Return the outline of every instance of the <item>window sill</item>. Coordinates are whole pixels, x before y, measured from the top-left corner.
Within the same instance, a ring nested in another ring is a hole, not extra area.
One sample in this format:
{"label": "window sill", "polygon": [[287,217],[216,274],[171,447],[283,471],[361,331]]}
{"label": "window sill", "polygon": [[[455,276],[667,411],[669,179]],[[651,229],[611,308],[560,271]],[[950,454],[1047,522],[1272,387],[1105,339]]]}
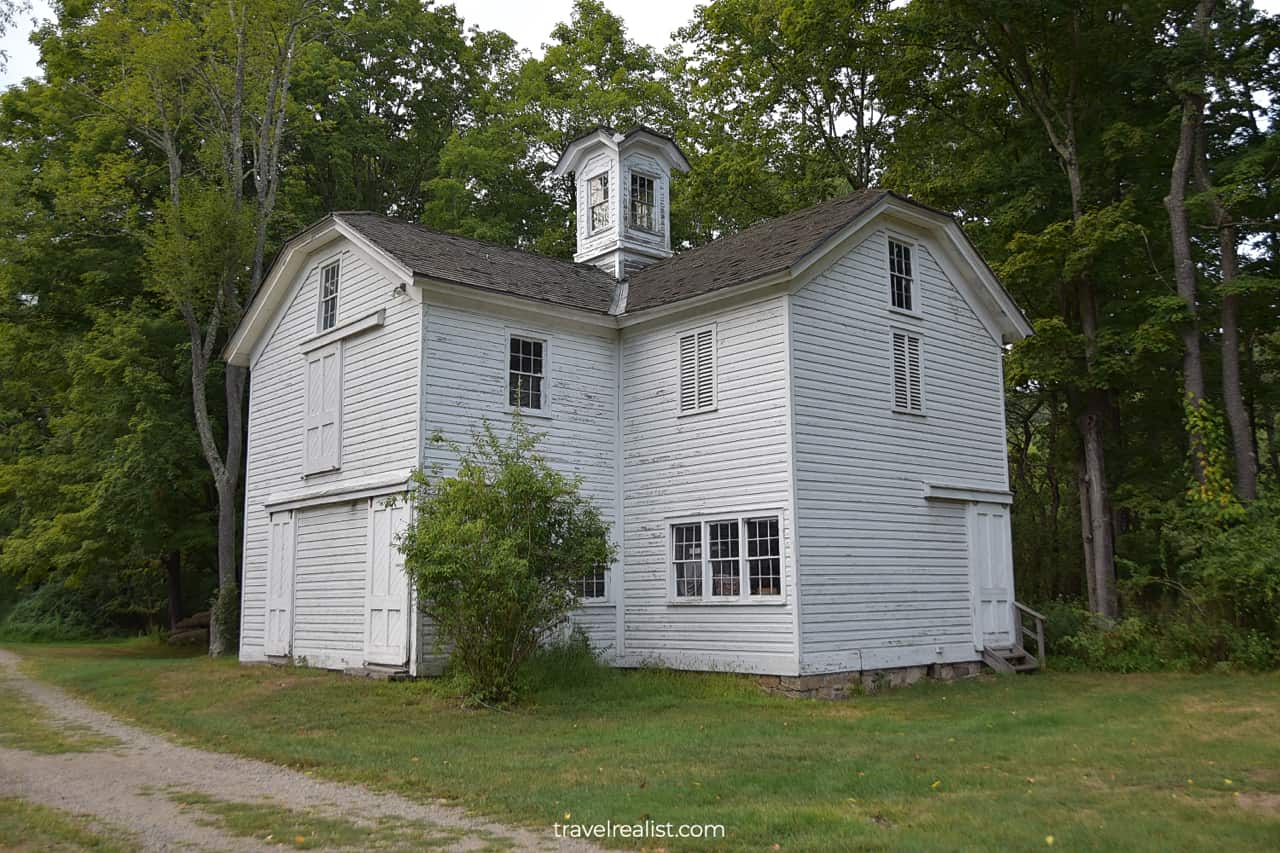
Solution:
{"label": "window sill", "polygon": [[727,597],[719,599],[698,598],[700,599],[671,597],[668,598],[668,605],[679,607],[697,607],[701,606],[720,607],[740,606],[753,607],[770,607],[783,606],[787,604],[787,598],[784,594],[776,596],[764,596],[749,598],[733,598]]}
{"label": "window sill", "polygon": [[923,314],[919,311],[903,309],[890,305],[889,308],[890,313],[896,316],[922,322],[925,319]]}
{"label": "window sill", "polygon": [[518,407],[510,407],[509,410],[512,414],[517,414],[523,418],[530,418],[539,420],[550,421],[554,419],[554,415],[551,411],[544,409],[529,409]]}
{"label": "window sill", "polygon": [[718,405],[711,407],[680,412],[677,415],[678,418],[685,418],[712,413],[718,411]]}
{"label": "window sill", "polygon": [[602,598],[578,599],[578,608],[587,608],[596,609],[615,606],[613,601],[607,597]]}
{"label": "window sill", "polygon": [[920,411],[907,410],[894,407],[891,412],[895,415],[899,415],[922,419],[926,419],[926,412],[922,410]]}

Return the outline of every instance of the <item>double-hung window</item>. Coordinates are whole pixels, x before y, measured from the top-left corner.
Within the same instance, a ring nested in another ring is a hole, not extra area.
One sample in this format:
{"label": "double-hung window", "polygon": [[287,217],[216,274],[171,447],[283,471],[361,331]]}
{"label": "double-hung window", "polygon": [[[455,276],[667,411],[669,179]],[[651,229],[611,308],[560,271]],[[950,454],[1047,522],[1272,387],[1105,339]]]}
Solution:
{"label": "double-hung window", "polygon": [[605,228],[609,225],[609,178],[606,172],[589,179],[588,183],[591,232],[594,233]]}
{"label": "double-hung window", "polygon": [[710,518],[704,521],[677,523],[670,527],[672,584],[674,598],[679,601],[741,601],[782,597],[782,562],[779,518],[775,515]]}
{"label": "double-hung window", "polygon": [[681,335],[679,339],[679,410],[681,414],[688,414],[716,409],[716,380],[715,327],[708,327]]}
{"label": "double-hung window", "polygon": [[922,370],[922,342],[920,336],[896,329],[892,331],[892,383],[893,407],[895,411],[917,414],[922,414],[924,410]]}
{"label": "double-hung window", "polygon": [[633,172],[630,176],[630,190],[629,217],[632,227],[651,232],[659,232],[658,219],[656,212],[656,181],[651,177]]}
{"label": "double-hung window", "polygon": [[891,239],[888,240],[888,257],[891,304],[896,309],[913,313],[917,312],[912,252],[912,248],[910,244]]}
{"label": "double-hung window", "polygon": [[508,383],[509,405],[523,410],[542,411],[546,409],[546,341],[513,335],[509,338],[509,379]]}
{"label": "double-hung window", "polygon": [[579,598],[583,600],[593,601],[599,601],[606,598],[606,569],[602,567],[597,567],[576,581],[576,591]]}
{"label": "double-hung window", "polygon": [[323,332],[333,328],[337,320],[340,276],[340,261],[334,261],[323,266],[320,272],[320,292],[318,316],[318,331]]}

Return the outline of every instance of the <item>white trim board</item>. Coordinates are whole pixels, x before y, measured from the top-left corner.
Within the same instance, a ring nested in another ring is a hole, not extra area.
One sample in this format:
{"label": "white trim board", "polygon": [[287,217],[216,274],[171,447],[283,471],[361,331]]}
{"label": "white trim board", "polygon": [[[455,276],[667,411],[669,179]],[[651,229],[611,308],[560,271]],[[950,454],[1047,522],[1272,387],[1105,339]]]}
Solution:
{"label": "white trim board", "polygon": [[1013,494],[1006,490],[995,489],[980,487],[971,487],[937,484],[923,483],[925,500],[952,501],[974,503],[990,503],[1006,505],[1011,505],[1013,498]]}
{"label": "white trim board", "polygon": [[287,493],[270,493],[262,504],[270,512],[352,501],[407,491],[410,487],[410,476],[405,474],[368,477],[325,484]]}
{"label": "white trim board", "polygon": [[300,352],[307,353],[373,328],[382,327],[385,323],[385,307],[355,320],[349,321],[307,339],[300,343],[298,347]]}

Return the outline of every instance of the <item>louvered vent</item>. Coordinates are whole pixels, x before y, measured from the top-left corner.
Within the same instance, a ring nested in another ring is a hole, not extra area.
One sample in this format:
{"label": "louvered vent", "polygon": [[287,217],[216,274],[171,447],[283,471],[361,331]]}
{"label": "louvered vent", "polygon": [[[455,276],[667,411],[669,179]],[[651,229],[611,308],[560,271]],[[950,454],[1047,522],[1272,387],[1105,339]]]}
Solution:
{"label": "louvered vent", "polygon": [[680,336],[679,346],[680,368],[680,413],[690,413],[714,409],[716,405],[715,382],[715,328],[706,328]]}
{"label": "louvered vent", "polygon": [[921,339],[917,336],[895,331],[893,335],[893,403],[895,410],[918,413],[923,412],[921,349]]}

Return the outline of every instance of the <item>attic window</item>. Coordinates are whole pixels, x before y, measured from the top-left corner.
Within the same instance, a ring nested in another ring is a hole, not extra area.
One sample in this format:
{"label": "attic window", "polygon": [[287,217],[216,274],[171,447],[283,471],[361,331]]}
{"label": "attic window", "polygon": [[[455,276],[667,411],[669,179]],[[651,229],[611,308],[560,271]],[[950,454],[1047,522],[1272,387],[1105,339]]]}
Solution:
{"label": "attic window", "polygon": [[889,257],[889,274],[892,306],[897,309],[912,312],[916,310],[914,306],[912,250],[910,245],[890,239],[888,243]]}
{"label": "attic window", "polygon": [[319,305],[318,330],[322,332],[335,328],[337,317],[340,271],[340,264],[337,260],[322,267],[321,272],[320,300]]}
{"label": "attic window", "polygon": [[682,415],[713,410],[716,406],[715,326],[682,335],[679,340],[679,410]]}
{"label": "attic window", "polygon": [[921,338],[915,335],[894,330],[892,336],[893,407],[895,411],[917,414],[923,413],[921,350]]}
{"label": "attic window", "polygon": [[609,212],[608,208],[609,192],[608,173],[603,173],[590,179],[588,183],[589,187],[590,215],[591,229],[593,233],[607,227],[609,223]]}
{"label": "attic window", "polygon": [[633,227],[655,233],[659,231],[658,219],[656,214],[655,191],[656,181],[651,177],[633,172],[630,176],[630,222]]}

